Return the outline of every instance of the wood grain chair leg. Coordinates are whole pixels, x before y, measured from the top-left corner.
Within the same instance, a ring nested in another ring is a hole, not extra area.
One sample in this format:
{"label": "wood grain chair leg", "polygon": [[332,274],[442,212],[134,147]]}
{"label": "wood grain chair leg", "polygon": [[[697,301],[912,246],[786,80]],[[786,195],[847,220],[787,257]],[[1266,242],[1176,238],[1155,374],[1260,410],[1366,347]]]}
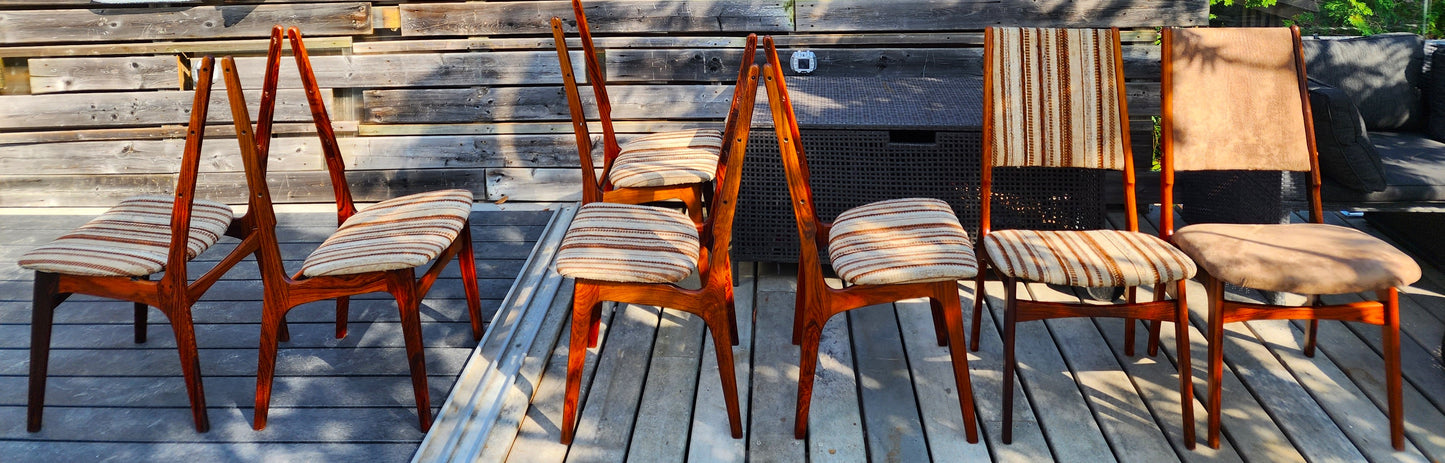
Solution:
{"label": "wood grain chair leg", "polygon": [[[148,317],[148,306],[143,303],[136,302],[134,305],[134,342],[138,344],[145,343],[147,339]],[[137,278],[140,280],[149,280],[149,275]]]}
{"label": "wood grain chair leg", "polygon": [[980,325],[982,321],[982,313],[984,309],[984,302],[986,297],[985,290],[985,274],[984,269],[980,269],[975,281],[975,295],[973,303],[973,307],[969,340],[969,350],[976,352],[980,346]]}
{"label": "wood grain chair leg", "polygon": [[[1148,356],[1153,357],[1158,355],[1160,344],[1160,338],[1162,327],[1162,321],[1156,320],[1150,321],[1147,345],[1147,352]],[[1157,284],[1154,289],[1155,301],[1161,301],[1167,299],[1166,284]],[[1135,301],[1135,295],[1131,294],[1129,300],[1131,303]],[[1137,288],[1130,288],[1131,291],[1137,291]],[[1183,294],[1182,289],[1178,294]],[[1183,296],[1178,296],[1180,300]],[[1187,323],[1187,317],[1184,322]]]}
{"label": "wood grain chair leg", "polygon": [[944,314],[945,308],[943,302],[934,298],[929,299],[933,321],[933,325],[935,329],[936,341],[939,346],[949,346],[949,335]]}
{"label": "wood grain chair leg", "polygon": [[734,289],[734,283],[730,277],[728,282],[724,287],[720,289],[724,292],[726,316],[729,327],[730,341],[730,346],[737,346],[740,344],[739,331],[737,319]]}
{"label": "wood grain chair leg", "polygon": [[1388,407],[1391,441],[1393,448],[1398,451],[1404,450],[1402,389],[1398,302],[1398,288],[1392,287],[1377,292],[1378,297],[1384,304],[1384,321],[1382,328]]}
{"label": "wood grain chair leg", "polygon": [[1138,324],[1138,320],[1134,318],[1124,318],[1124,354],[1129,357],[1133,357],[1135,354],[1135,339],[1136,325]]}
{"label": "wood grain chair leg", "polygon": [[286,309],[268,298],[263,301],[263,310],[258,357],[257,384],[256,390],[253,429],[262,430],[266,426],[272,387],[274,379],[275,367],[281,332],[284,328],[284,313]]}
{"label": "wood grain chair leg", "polygon": [[[1194,416],[1192,376],[1192,362],[1189,350],[1190,343],[1189,312],[1185,295],[1187,280],[1178,280],[1177,285],[1175,331],[1182,419],[1182,425],[1185,445],[1187,449],[1193,450],[1196,445],[1196,433]],[[1157,335],[1151,335],[1151,339],[1156,346],[1153,350],[1157,351]],[[1156,290],[1156,294],[1162,295],[1162,291]]]}
{"label": "wood grain chair leg", "polygon": [[1302,351],[1303,355],[1310,358],[1314,358],[1317,345],[1317,334],[1319,323],[1319,319],[1312,319],[1307,322],[1305,341]]}
{"label": "wood grain chair leg", "polygon": [[458,254],[458,264],[460,268],[467,304],[473,339],[480,340],[483,334],[483,323],[481,311],[480,294],[477,277],[473,241],[470,230],[470,220],[464,223],[460,236],[460,250]]}
{"label": "wood grain chair leg", "polygon": [[797,270],[798,276],[796,285],[792,335],[791,343],[796,346],[801,344],[806,314],[804,308],[809,306],[812,288],[806,283],[814,280],[813,272],[818,271],[813,268],[817,264],[806,262],[799,262]]}
{"label": "wood grain chair leg", "polygon": [[598,300],[591,307],[587,316],[588,323],[587,348],[597,348],[600,334],[600,325],[603,309],[604,301]]}
{"label": "wood grain chair leg", "polygon": [[736,379],[735,364],[732,353],[732,348],[718,340],[736,336],[723,331],[729,330],[729,321],[722,318],[727,314],[714,312],[704,320],[712,334],[715,346],[719,376],[721,381],[725,404],[727,408],[731,434],[734,439],[742,437],[742,421]]}
{"label": "wood grain chair leg", "polygon": [[593,307],[600,306],[598,288],[589,284],[578,282],[575,286],[573,297],[573,309],[568,350],[568,364],[564,402],[564,412],[561,424],[561,443],[571,445],[577,424],[577,410],[589,331],[593,312],[601,312]]}
{"label": "wood grain chair leg", "polygon": [[[349,304],[349,297],[346,296],[336,297],[335,318],[335,339],[343,339],[347,336],[348,332]],[[289,340],[289,329],[284,329],[283,341]],[[283,327],[286,325],[283,319]]]}
{"label": "wood grain chair leg", "polygon": [[[804,439],[807,435],[809,414],[820,345],[822,328],[826,323],[826,319],[816,323],[806,323],[800,344],[799,379],[795,420],[795,438]],[[803,316],[811,316],[810,312]]]}
{"label": "wood grain chair leg", "polygon": [[167,315],[175,337],[177,349],[196,428],[198,432],[208,432],[209,424],[197,346],[191,314],[189,307],[182,307]]}
{"label": "wood grain chair leg", "polygon": [[289,342],[290,338],[289,325],[285,317],[284,312],[281,316],[277,338],[281,342]]}
{"label": "wood grain chair leg", "polygon": [[962,306],[955,282],[945,282],[938,286],[934,300],[941,304],[946,334],[950,337],[948,343],[951,361],[955,376],[956,390],[959,398],[966,439],[970,443],[978,443],[978,430],[974,395],[972,390],[962,315]]}
{"label": "wood grain chair leg", "polygon": [[27,408],[27,432],[37,432],[41,429],[48,365],[48,356],[50,347],[54,312],[58,287],[58,274],[36,271],[33,292],[33,306],[31,326],[31,342],[29,372],[29,390]]}
{"label": "wood grain chair leg", "polygon": [[420,298],[413,268],[389,271],[388,287],[391,293],[395,296],[400,314],[400,321],[403,333],[407,359],[412,381],[421,431],[425,432],[429,430],[431,423],[431,409],[427,384],[425,360],[419,310]]}
{"label": "wood grain chair leg", "polygon": [[1003,341],[1004,345],[1003,377],[1002,400],[1003,417],[1001,439],[1004,444],[1011,444],[1012,438],[1012,430],[1015,372],[1016,368],[1015,345],[1017,298],[1017,281],[1013,278],[1005,278],[1005,316]]}
{"label": "wood grain chair leg", "polygon": [[1208,345],[1207,409],[1209,415],[1207,423],[1207,445],[1212,448],[1219,448],[1220,418],[1222,389],[1223,349],[1223,302],[1224,290],[1222,282],[1206,275],[1205,280],[1209,303],[1209,317],[1206,336]]}

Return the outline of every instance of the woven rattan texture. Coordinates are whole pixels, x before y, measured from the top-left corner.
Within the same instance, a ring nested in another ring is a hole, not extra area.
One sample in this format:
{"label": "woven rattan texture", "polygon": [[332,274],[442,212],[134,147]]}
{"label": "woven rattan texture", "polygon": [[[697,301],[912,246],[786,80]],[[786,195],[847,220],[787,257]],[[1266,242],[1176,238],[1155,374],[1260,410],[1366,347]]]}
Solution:
{"label": "woven rattan texture", "polygon": [[1271,171],[1187,171],[1176,173],[1175,200],[1181,207],[1181,218],[1187,223],[1231,223],[1258,224],[1287,222],[1289,212],[1295,204],[1287,204],[1287,199],[1295,196],[1291,182],[1292,177],[1304,178],[1291,172]]}

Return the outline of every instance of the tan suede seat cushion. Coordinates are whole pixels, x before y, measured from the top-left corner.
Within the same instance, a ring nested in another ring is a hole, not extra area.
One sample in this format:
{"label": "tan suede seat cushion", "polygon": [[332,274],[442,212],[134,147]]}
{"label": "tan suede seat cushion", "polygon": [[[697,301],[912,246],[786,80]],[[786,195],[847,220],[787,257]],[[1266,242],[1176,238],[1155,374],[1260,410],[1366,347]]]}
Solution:
{"label": "tan suede seat cushion", "polygon": [[1014,229],[990,232],[983,241],[992,265],[1005,275],[1032,281],[1072,286],[1093,287],[1148,286],[1190,278],[1196,273],[1196,266],[1185,254],[1156,236],[1121,230],[1091,230],[1047,231]]}
{"label": "tan suede seat cushion", "polygon": [[653,187],[707,182],[714,179],[723,141],[721,132],[712,129],[687,130],[655,133],[635,138],[622,145],[618,156],[615,160],[609,177],[613,185],[620,188]]}
{"label": "tan suede seat cushion", "polygon": [[1225,282],[1249,288],[1304,294],[1336,294],[1369,291],[1412,284],[1421,277],[1421,269],[1413,259],[1385,242],[1357,230],[1333,225],[1305,223],[1299,224],[1244,225],[1234,224],[1199,224],[1181,228],[1174,236],[1174,243],[1190,256],[1209,274]]}
{"label": "tan suede seat cushion", "polygon": [[829,255],[835,270],[841,278],[852,284],[899,284],[944,281],[972,278],[977,275],[977,260],[969,238],[949,205],[942,200],[916,198],[880,201],[850,209],[837,216],[829,237]]}
{"label": "tan suede seat cushion", "polygon": [[596,202],[582,205],[570,225],[557,253],[556,268],[559,274],[572,278],[631,283],[676,283],[693,272],[700,254],[700,238],[696,227],[689,217],[675,210],[650,206]]}

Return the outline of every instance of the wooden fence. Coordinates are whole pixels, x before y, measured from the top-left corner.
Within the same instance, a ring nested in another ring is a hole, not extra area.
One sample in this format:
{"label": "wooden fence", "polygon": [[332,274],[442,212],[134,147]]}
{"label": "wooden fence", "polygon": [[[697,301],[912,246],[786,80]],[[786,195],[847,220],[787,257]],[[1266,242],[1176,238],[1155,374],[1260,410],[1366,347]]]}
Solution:
{"label": "wooden fence", "polygon": [[[273,23],[301,27],[332,113],[357,200],[370,201],[433,188],[468,188],[481,200],[550,201],[577,198],[580,175],[547,19],[558,15],[574,26],[568,1],[507,1],[415,3],[309,0],[172,1],[134,5],[120,0],[0,0],[0,206],[102,206],[132,194],[170,192],[181,152],[194,64],[202,54],[236,55],[246,87],[258,88],[267,36]],[[1148,149],[1148,116],[1158,113],[1158,55],[1155,26],[1206,24],[1207,0],[589,0],[586,7],[606,69],[619,130],[630,133],[673,128],[718,125],[727,108],[745,34],[775,34],[781,48],[814,50],[820,63],[815,75],[954,77],[981,75],[982,28],[991,25],[1125,27],[1126,74],[1139,149]],[[284,68],[270,166],[274,197],[289,202],[328,202],[332,195],[293,66]],[[216,93],[198,188],[202,196],[240,204],[244,188],[240,159],[221,93]]]}

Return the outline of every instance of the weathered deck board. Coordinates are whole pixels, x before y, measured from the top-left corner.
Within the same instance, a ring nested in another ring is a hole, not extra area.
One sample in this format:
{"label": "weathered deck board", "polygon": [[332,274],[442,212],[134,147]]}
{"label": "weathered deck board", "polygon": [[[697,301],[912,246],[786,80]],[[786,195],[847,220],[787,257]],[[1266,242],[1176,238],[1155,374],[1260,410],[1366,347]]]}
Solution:
{"label": "weathered deck board", "polygon": [[749,460],[758,461],[804,461],[808,450],[806,441],[794,438],[795,409],[797,400],[798,350],[791,342],[791,332],[795,295],[792,288],[795,282],[789,275],[760,271],[757,283],[757,299],[754,315],[755,330],[754,337],[750,428],[747,447]]}
{"label": "weathered deck board", "polygon": [[[893,303],[851,310],[847,315],[853,343],[853,358],[861,385],[857,388],[867,435],[869,455],[876,460],[924,461],[930,458],[923,427],[912,391],[914,387]],[[818,391],[815,400],[845,400],[848,396],[831,396]],[[844,458],[838,461],[851,461]]]}
{"label": "weathered deck board", "polygon": [[[953,368],[951,361],[951,346],[945,347],[938,346],[928,301],[916,299],[895,303],[910,370],[915,382],[914,389],[930,452],[934,461],[982,461],[989,458],[988,446],[968,443],[966,437]],[[971,310],[974,293],[969,284],[962,288],[962,303],[966,311]],[[970,353],[970,370],[980,358]],[[968,413],[977,416],[971,409]],[[967,346],[957,346],[963,350]]]}
{"label": "weathered deck board", "polygon": [[[636,2],[624,0],[600,0],[586,3],[585,13],[595,33],[722,32],[792,31],[791,16],[784,2],[763,0],[721,0],[702,2],[671,0],[651,2]],[[568,4],[561,2],[517,1],[481,3],[401,5],[401,31],[404,36],[482,35],[486,36],[548,33],[548,20],[554,16],[565,17],[569,30],[576,26]]]}
{"label": "weathered deck board", "polygon": [[35,11],[0,11],[0,41],[9,44],[25,43],[160,40],[191,38],[266,37],[274,24],[306,24],[308,35],[336,35],[369,34],[372,30],[369,3],[335,3],[327,4],[190,6],[145,12],[127,9],[86,9]]}
{"label": "weathered deck board", "polygon": [[[807,451],[810,462],[841,462],[866,460],[868,456],[864,433],[865,421],[862,415],[858,376],[861,372],[855,363],[860,353],[850,342],[850,315],[840,314],[826,323],[821,335],[808,422]],[[881,311],[891,307],[876,306],[859,310]],[[791,325],[786,325],[785,332],[791,334]],[[865,380],[864,384],[881,387]]]}
{"label": "weathered deck board", "polygon": [[[693,411],[693,419],[689,437],[687,462],[745,462],[747,453],[748,435],[751,431],[748,418],[751,414],[751,395],[754,328],[753,318],[756,282],[756,265],[749,263],[734,263],[737,267],[738,276],[734,292],[737,317],[739,345],[733,348],[736,383],[739,399],[739,409],[743,419],[743,436],[739,439],[733,438],[728,423],[726,403],[717,399],[722,396],[722,383],[700,379]],[[716,346],[710,332],[704,338],[700,371],[704,373],[717,370]]]}

